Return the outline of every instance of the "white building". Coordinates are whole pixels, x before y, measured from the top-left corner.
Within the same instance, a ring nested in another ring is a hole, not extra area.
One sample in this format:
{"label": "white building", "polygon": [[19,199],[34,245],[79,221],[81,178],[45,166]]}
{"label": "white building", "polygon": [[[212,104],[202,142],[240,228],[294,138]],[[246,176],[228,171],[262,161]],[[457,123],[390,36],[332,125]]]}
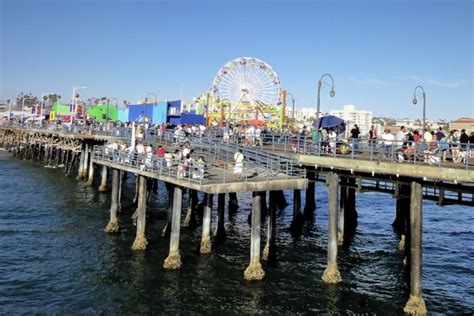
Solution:
{"label": "white building", "polygon": [[362,111],[356,110],[354,105],[344,105],[343,110],[334,110],[330,111],[330,115],[336,116],[346,121],[347,127],[350,130],[356,123],[359,128],[362,135],[367,134],[370,130],[372,123],[373,114],[369,111]]}
{"label": "white building", "polygon": [[[311,123],[311,125],[316,117],[316,112],[317,112],[315,107],[311,108],[295,108],[294,118],[296,122]],[[289,118],[293,118],[292,108],[287,107],[285,110],[286,112],[286,116]]]}

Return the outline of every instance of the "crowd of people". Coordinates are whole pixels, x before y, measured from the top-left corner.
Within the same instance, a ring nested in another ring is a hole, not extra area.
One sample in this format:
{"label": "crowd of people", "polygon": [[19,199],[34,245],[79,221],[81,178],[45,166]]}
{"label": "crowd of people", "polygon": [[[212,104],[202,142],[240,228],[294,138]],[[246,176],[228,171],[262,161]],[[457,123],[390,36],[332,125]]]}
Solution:
{"label": "crowd of people", "polygon": [[[369,133],[368,145],[372,147],[373,151],[380,152],[385,156],[389,156],[396,152],[397,159],[418,159],[414,156],[418,153],[424,159],[428,161],[434,161],[426,158],[430,156],[437,156],[442,162],[446,162],[448,157],[456,164],[474,156],[474,130],[469,136],[463,128],[461,131],[455,129],[446,134],[440,126],[437,131],[427,129],[423,132],[415,129],[411,130],[403,126],[395,133],[389,129],[385,129],[381,135],[378,135],[376,130],[373,125]],[[360,132],[356,124],[351,131],[351,138],[356,141],[352,142],[358,145]],[[358,151],[357,146],[353,150]]]}
{"label": "crowd of people", "polygon": [[[270,128],[263,126],[244,123],[239,124],[213,125],[209,126],[190,124],[173,125],[169,124],[153,124],[146,122],[109,122],[105,123],[94,120],[76,120],[71,123],[58,121],[48,122],[48,126],[52,128],[61,128],[65,126],[74,130],[92,133],[99,131],[114,131],[118,134],[135,126],[137,137],[145,139],[145,134],[150,133],[155,136],[161,138],[167,135],[173,135],[174,141],[181,146],[189,145],[189,139],[193,137],[220,136],[222,143],[238,143],[244,146],[261,146],[270,140],[286,140],[290,142],[294,152],[309,144],[325,153],[331,153],[342,152],[339,144],[343,142],[350,147],[354,155],[359,155],[365,152],[380,154],[386,156],[395,156],[398,160],[415,158],[415,154],[437,155],[443,163],[448,160],[458,163],[474,156],[474,130],[468,134],[464,129],[460,130],[455,129],[447,133],[441,128],[434,130],[427,129],[423,131],[415,129],[410,130],[403,125],[396,131],[387,128],[380,134],[373,125],[367,136],[362,137],[360,129],[356,124],[351,128],[347,139],[340,138],[334,129],[319,128],[319,130],[313,126],[304,126],[299,129],[293,129],[289,127],[277,128]],[[193,156],[182,155],[184,170],[193,160]]]}

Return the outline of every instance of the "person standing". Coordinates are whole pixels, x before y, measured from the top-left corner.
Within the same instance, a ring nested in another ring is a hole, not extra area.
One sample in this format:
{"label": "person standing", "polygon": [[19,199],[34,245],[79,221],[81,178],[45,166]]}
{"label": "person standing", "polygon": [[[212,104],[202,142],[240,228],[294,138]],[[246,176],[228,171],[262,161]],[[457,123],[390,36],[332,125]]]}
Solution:
{"label": "person standing", "polygon": [[351,128],[350,134],[351,132],[352,146],[354,154],[358,155],[359,153],[359,140],[360,130],[357,124],[356,123],[352,129]]}
{"label": "person standing", "polygon": [[458,130],[453,130],[449,139],[451,150],[452,161],[456,163],[459,162],[458,159],[459,152],[460,138],[459,132]]}
{"label": "person standing", "polygon": [[374,126],[373,124],[369,132],[369,144],[372,152],[373,151],[376,149],[377,140],[378,134],[377,136],[377,131]]}
{"label": "person standing", "polygon": [[405,127],[406,126],[401,126],[399,131],[398,131],[396,135],[397,147],[402,147],[406,139],[407,131]]}
{"label": "person standing", "polygon": [[429,129],[425,129],[424,132],[423,137],[425,144],[429,144],[431,142],[432,138],[431,131],[430,133]]}
{"label": "person standing", "polygon": [[465,129],[462,129],[461,131],[460,138],[461,150],[465,151],[467,148],[467,144],[469,141],[469,136],[467,134]]}
{"label": "person standing", "polygon": [[437,132],[435,133],[436,139],[439,142],[444,136],[445,138],[445,135],[443,131],[442,127],[439,127]]}
{"label": "person standing", "polygon": [[234,175],[235,175],[237,179],[241,179],[241,177],[243,170],[243,166],[244,156],[241,149],[239,149],[234,155],[234,159],[235,163],[234,168]]}
{"label": "person standing", "polygon": [[384,155],[388,156],[389,158],[392,154],[393,148],[393,142],[395,139],[394,135],[392,134],[390,129],[387,129],[384,133],[382,137],[383,137],[384,149]]}

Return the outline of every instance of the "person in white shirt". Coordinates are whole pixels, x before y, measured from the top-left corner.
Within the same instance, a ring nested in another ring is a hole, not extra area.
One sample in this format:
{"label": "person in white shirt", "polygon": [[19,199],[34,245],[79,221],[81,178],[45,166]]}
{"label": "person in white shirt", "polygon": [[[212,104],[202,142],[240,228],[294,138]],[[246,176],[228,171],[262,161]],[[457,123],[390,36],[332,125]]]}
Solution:
{"label": "person in white shirt", "polygon": [[139,154],[144,154],[145,152],[145,148],[143,144],[142,143],[138,143],[136,146],[136,152]]}
{"label": "person in white shirt", "polygon": [[425,131],[423,135],[424,142],[426,143],[430,143],[432,140],[432,136],[431,132],[427,129],[425,129]]}
{"label": "person in white shirt", "polygon": [[406,140],[407,130],[405,127],[406,126],[401,126],[400,130],[397,132],[396,137],[397,147],[402,147],[404,141]]}
{"label": "person in white shirt", "polygon": [[384,156],[385,155],[390,156],[392,152],[393,148],[393,141],[395,140],[395,136],[393,135],[389,129],[387,130],[385,130],[383,135],[382,138],[385,150]]}
{"label": "person in white shirt", "polygon": [[234,155],[235,164],[234,169],[234,174],[238,180],[239,178],[240,180],[243,170],[243,166],[244,156],[241,150],[239,149]]}
{"label": "person in white shirt", "polygon": [[187,142],[186,144],[184,144],[182,152],[183,156],[184,157],[185,157],[189,154],[190,154],[191,151],[190,146]]}

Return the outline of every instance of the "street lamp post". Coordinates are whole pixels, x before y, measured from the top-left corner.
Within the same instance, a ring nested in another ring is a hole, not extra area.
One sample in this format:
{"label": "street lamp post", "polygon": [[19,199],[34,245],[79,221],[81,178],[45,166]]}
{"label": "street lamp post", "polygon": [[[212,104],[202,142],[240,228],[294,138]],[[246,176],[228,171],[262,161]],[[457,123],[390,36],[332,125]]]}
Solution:
{"label": "street lamp post", "polygon": [[[422,86],[417,86],[414,91],[413,101],[412,101],[415,106],[417,103],[417,99],[416,97],[421,95],[423,98],[423,119],[422,124],[423,126],[422,135],[423,143],[425,140],[425,131],[426,123],[425,119],[426,113],[426,95],[424,90]],[[419,89],[422,91],[421,93],[417,94],[417,90]]]}
{"label": "street lamp post", "polygon": [[[320,92],[323,84],[325,84],[331,87],[330,96],[333,97],[335,96],[334,86],[334,82],[333,77],[329,74],[323,74],[318,82],[317,102],[317,106],[316,121],[318,125],[317,127],[319,131],[319,125],[318,120],[319,122],[320,104]],[[327,76],[331,79],[331,84],[330,86],[327,82],[323,81],[323,79],[326,75]]]}
{"label": "street lamp post", "polygon": [[291,93],[287,93],[287,96],[291,96],[292,100],[292,118],[294,124],[295,112],[295,101],[294,97]]}
{"label": "street lamp post", "polygon": [[73,114],[71,116],[71,123],[72,123],[77,113],[77,101],[76,94],[78,90],[83,89],[87,89],[87,87],[83,86],[79,87],[73,87],[72,97],[73,105]]}
{"label": "street lamp post", "polygon": [[154,93],[150,93],[146,96],[145,101],[145,112],[144,117],[146,117],[147,111],[147,106],[148,102],[147,104],[148,98],[149,96],[153,96],[154,98],[154,103],[152,104],[156,105],[157,103],[157,95]]}

